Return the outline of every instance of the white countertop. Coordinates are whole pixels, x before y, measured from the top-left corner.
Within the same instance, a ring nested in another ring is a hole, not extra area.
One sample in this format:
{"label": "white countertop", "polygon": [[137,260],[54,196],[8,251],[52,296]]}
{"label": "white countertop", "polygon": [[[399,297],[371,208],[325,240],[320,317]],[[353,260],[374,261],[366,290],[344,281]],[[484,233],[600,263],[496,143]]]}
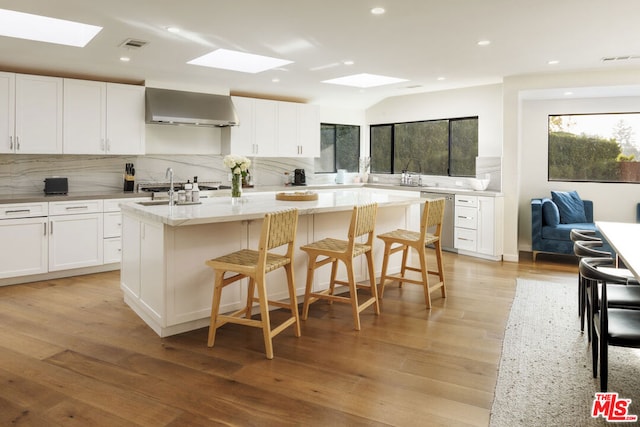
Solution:
{"label": "white countertop", "polygon": [[[145,206],[132,202],[121,204],[122,213],[133,213],[153,221],[162,223],[171,226],[181,226],[255,219],[261,219],[267,213],[296,207],[301,215],[352,210],[354,205],[377,203],[379,207],[388,206],[406,206],[420,202],[419,192],[411,192],[387,191],[380,189],[362,188],[314,190],[319,195],[318,200],[310,201],[282,201],[274,199],[276,192],[245,193],[240,203],[233,205],[230,197],[215,197],[207,199],[203,199],[201,204],[191,205],[177,205],[171,206],[165,205]],[[285,193],[302,190],[292,190]]]}

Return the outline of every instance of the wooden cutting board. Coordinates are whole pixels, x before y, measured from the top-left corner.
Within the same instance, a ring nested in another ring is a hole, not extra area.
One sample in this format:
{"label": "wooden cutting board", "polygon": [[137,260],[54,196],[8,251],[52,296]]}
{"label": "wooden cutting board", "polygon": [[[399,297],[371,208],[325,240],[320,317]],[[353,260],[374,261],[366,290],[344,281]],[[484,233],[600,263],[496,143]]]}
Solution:
{"label": "wooden cutting board", "polygon": [[284,192],[276,193],[276,200],[289,201],[312,201],[318,199],[318,193],[305,191],[306,192]]}

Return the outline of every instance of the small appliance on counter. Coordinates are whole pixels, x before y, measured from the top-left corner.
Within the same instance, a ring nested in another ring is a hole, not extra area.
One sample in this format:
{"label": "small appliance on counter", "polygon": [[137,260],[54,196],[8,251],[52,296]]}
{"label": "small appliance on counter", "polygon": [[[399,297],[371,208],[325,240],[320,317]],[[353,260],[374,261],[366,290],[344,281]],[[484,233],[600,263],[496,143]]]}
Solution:
{"label": "small appliance on counter", "polygon": [[302,186],[306,185],[306,181],[305,170],[303,169],[295,169],[294,172],[294,178],[293,185],[298,186]]}
{"label": "small appliance on counter", "polygon": [[133,192],[135,187],[135,169],[133,163],[126,163],[125,167],[124,182],[124,192]]}
{"label": "small appliance on counter", "polygon": [[53,177],[49,178],[45,178],[44,183],[45,184],[44,191],[45,195],[66,195],[68,192],[68,179],[65,177]]}

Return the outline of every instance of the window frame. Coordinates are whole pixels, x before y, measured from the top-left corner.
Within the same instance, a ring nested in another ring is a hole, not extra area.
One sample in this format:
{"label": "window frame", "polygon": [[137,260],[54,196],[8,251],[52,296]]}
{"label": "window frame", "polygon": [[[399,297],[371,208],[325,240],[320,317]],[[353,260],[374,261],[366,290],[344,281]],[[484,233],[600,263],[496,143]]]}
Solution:
{"label": "window frame", "polygon": [[[354,128],[357,132],[357,157],[358,161],[356,171],[347,169],[347,173],[359,173],[359,163],[361,151],[361,126],[359,125],[340,123],[335,123],[321,122],[320,125],[321,139],[322,137],[322,130],[323,126],[332,126],[334,130],[333,147],[333,171],[318,171],[315,161],[314,163],[314,173],[319,174],[333,174],[337,173],[338,167],[338,156],[339,152],[338,147],[338,136],[337,127],[341,126]],[[321,149],[320,157],[315,159],[322,158],[322,151]]]}
{"label": "window frame", "polygon": [[[451,172],[452,159],[451,155],[452,149],[452,139],[451,132],[452,122],[475,119],[477,124],[477,128],[478,136],[476,142],[476,157],[478,156],[479,136],[479,116],[462,116],[464,117],[445,118],[399,122],[375,124],[369,126],[370,133],[369,136],[369,152],[373,154],[373,144],[374,140],[373,136],[374,128],[391,126],[390,166],[390,172],[371,171],[371,173],[380,174],[394,174],[402,172],[395,169],[395,159],[396,151],[395,147],[396,129],[396,125],[403,125],[419,123],[436,122],[447,121],[447,170],[446,175],[433,175],[436,176],[463,177],[475,177],[475,172],[471,175],[452,175]],[[425,173],[418,171],[411,171],[416,172]]]}

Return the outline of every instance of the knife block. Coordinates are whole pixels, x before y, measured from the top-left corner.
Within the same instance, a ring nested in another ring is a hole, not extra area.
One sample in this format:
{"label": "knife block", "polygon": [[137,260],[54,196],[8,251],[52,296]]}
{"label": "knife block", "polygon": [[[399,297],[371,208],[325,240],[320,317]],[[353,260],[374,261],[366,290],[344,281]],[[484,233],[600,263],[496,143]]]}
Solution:
{"label": "knife block", "polygon": [[124,192],[132,192],[134,191],[135,183],[134,177],[131,175],[125,175],[124,178]]}

